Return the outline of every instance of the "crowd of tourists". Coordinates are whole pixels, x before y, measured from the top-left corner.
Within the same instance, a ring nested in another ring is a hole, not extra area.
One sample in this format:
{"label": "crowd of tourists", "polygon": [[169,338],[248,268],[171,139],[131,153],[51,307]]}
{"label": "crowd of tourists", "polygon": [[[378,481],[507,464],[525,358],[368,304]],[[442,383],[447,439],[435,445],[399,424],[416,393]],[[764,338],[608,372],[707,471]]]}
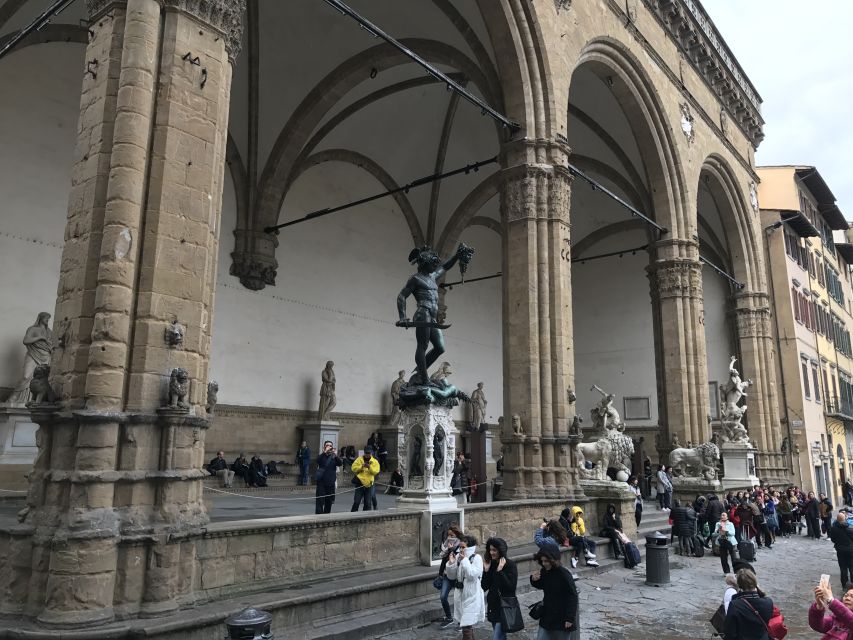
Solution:
{"label": "crowd of tourists", "polygon": [[239,478],[246,487],[266,487],[269,476],[282,475],[275,460],[265,463],[259,455],[252,456],[251,460],[247,459],[246,454],[241,452],[232,464],[227,463],[223,451],[219,451],[216,456],[207,464],[207,471],[212,475],[220,478],[222,486],[228,488],[232,487],[235,478]]}

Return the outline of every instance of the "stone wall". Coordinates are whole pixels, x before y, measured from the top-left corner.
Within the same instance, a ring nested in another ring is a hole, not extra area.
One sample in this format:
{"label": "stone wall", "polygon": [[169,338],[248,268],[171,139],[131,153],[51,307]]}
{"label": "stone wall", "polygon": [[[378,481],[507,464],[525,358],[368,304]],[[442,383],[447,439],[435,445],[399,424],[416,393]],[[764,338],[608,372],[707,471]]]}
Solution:
{"label": "stone wall", "polygon": [[237,593],[255,591],[271,586],[313,580],[324,576],[348,574],[373,566],[380,555],[384,567],[415,565],[419,563],[419,538],[420,512],[380,513],[364,513],[318,518],[314,516],[267,519],[236,523],[231,522],[210,525],[196,544],[196,574],[194,584],[197,599],[204,600],[232,597]]}

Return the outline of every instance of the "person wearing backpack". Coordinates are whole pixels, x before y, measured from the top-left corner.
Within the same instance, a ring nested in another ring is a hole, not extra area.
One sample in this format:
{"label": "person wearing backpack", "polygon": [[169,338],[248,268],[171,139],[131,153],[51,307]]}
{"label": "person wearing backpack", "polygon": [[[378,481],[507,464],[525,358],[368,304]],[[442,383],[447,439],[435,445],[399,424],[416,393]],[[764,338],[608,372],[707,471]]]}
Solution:
{"label": "person wearing backpack", "polygon": [[736,575],[739,592],[732,597],[726,614],[724,626],[724,635],[726,640],[770,640],[768,624],[773,614],[773,603],[771,599],[760,592],[758,588],[757,578],[753,572],[747,569],[740,569]]}
{"label": "person wearing backpack", "polygon": [[493,537],[486,540],[481,587],[486,593],[486,619],[492,624],[493,630],[492,640],[507,640],[507,630],[503,628],[501,615],[502,605],[502,598],[515,597],[517,584],[518,573],[516,563],[507,557],[508,547],[506,541],[501,538]]}
{"label": "person wearing backpack", "polygon": [[535,640],[576,640],[579,636],[579,605],[578,593],[572,573],[561,565],[560,551],[553,545],[545,545],[534,555],[534,559],[542,568],[530,576],[530,585],[544,592],[539,620],[539,629]]}

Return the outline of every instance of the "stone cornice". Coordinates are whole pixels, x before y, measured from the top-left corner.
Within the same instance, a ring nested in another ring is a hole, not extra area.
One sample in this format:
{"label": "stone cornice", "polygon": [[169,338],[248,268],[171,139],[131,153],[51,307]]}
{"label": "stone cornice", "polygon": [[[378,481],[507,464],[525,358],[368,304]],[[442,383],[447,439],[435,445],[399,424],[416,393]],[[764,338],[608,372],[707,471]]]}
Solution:
{"label": "stone cornice", "polygon": [[718,98],[733,120],[757,149],[764,137],[763,128],[764,121],[760,112],[762,100],[698,0],[642,0],[646,6],[677,45],[686,59]]}
{"label": "stone cornice", "polygon": [[[275,420],[289,419],[308,422],[316,420],[316,411],[289,409],[270,407],[234,405],[226,404],[217,404],[215,414],[216,418],[257,418]],[[388,423],[389,416],[385,415],[335,412],[331,415],[334,420],[348,425],[355,424],[365,424],[374,425],[378,423],[384,425]]]}

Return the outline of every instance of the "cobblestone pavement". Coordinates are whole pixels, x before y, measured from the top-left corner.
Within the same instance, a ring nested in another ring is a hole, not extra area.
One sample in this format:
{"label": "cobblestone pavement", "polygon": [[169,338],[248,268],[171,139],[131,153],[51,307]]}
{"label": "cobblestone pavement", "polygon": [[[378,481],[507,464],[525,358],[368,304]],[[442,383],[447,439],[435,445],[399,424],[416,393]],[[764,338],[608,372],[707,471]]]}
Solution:
{"label": "cobblestone pavement", "polygon": [[[723,576],[719,557],[708,554],[702,559],[671,555],[671,586],[659,588],[644,586],[645,564],[631,571],[622,568],[579,580],[581,640],[685,640],[707,640],[715,637],[708,621],[721,602],[724,589]],[[786,619],[789,640],[817,640],[820,636],[808,628],[807,611],[812,599],[811,591],[823,572],[831,575],[834,594],[841,594],[839,572],[832,543],[825,539],[816,542],[801,536],[787,539],[780,538],[771,550],[760,550],[754,564],[761,586],[780,608]],[[437,624],[377,637],[386,640],[458,640],[462,635],[457,629],[440,630]],[[527,630],[508,636],[513,640],[535,640],[536,623],[526,618]],[[541,593],[533,591],[520,596],[523,608],[541,598]],[[483,624],[476,629],[475,640],[491,639],[490,625]],[[519,577],[519,583],[528,579],[527,575]]]}

